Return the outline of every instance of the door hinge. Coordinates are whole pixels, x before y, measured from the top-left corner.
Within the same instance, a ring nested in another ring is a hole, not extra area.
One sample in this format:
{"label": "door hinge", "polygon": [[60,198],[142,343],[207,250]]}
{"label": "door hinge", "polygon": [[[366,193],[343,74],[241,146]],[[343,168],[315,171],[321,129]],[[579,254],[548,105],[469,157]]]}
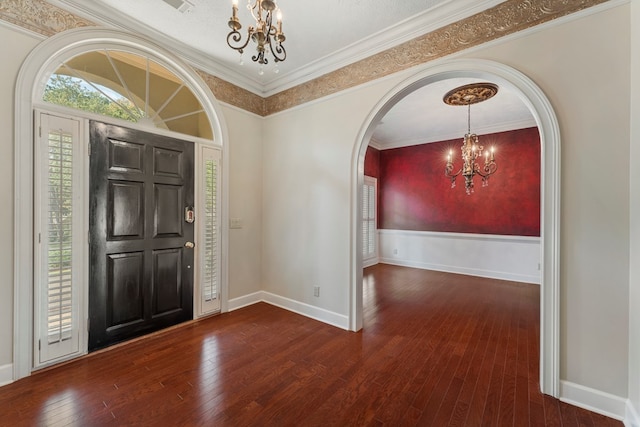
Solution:
{"label": "door hinge", "polygon": [[91,144],[89,141],[88,146],[88,156],[91,156]]}
{"label": "door hinge", "polygon": [[38,343],[38,350],[41,351],[41,341],[39,338]]}
{"label": "door hinge", "polygon": [[38,130],[39,137],[42,137],[42,127],[40,126],[39,125]]}
{"label": "door hinge", "polygon": [[41,241],[41,233],[38,233],[38,242],[40,245]]}

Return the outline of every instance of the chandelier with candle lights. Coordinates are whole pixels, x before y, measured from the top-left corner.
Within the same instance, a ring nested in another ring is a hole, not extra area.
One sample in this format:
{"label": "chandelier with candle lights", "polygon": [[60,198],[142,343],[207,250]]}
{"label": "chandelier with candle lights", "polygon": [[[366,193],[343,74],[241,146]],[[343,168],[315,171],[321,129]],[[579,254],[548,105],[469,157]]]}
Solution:
{"label": "chandelier with candle lights", "polygon": [[[243,43],[241,34],[239,31],[242,27],[238,17],[238,0],[232,0],[232,16],[229,20],[228,24],[232,31],[227,35],[227,43],[233,49],[239,51],[241,55],[251,40],[256,44],[256,54],[252,56],[252,60],[262,65],[266,65],[269,61],[266,54],[270,52],[275,63],[286,60],[286,52],[282,44],[285,40],[285,36],[282,30],[282,16],[276,2],[271,0],[255,0],[252,4],[251,0],[247,0],[247,7],[255,21],[255,26],[250,25],[247,30],[247,38]],[[277,22],[273,26],[273,13],[276,12],[276,18]]]}
{"label": "chandelier with candle lights", "polygon": [[[498,89],[497,85],[490,83],[475,83],[462,86],[454,89],[450,91],[444,96],[443,100],[446,104],[454,106],[467,106],[468,110],[468,131],[464,136],[463,143],[461,147],[463,164],[457,172],[453,173],[454,167],[452,159],[453,151],[449,152],[445,169],[445,174],[451,181],[451,187],[454,188],[456,179],[461,173],[464,178],[466,193],[469,195],[474,192],[474,176],[479,175],[482,179],[482,187],[488,186],[489,177],[495,173],[497,169],[497,165],[495,161],[493,146],[490,150],[485,151],[483,146],[479,144],[478,136],[470,132],[470,108],[472,104],[484,101],[496,95]],[[484,165],[482,166],[478,163],[478,158],[482,159],[484,156]]]}

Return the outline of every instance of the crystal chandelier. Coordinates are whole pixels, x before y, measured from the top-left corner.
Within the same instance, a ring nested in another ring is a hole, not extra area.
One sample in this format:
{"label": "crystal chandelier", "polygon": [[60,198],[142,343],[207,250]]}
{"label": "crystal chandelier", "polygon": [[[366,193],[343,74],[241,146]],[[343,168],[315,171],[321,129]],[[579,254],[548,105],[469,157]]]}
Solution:
{"label": "crystal chandelier", "polygon": [[[479,144],[478,136],[470,132],[470,108],[472,104],[484,101],[494,96],[498,90],[498,86],[491,83],[475,83],[462,86],[454,89],[450,91],[444,96],[443,100],[446,104],[456,106],[467,106],[468,110],[468,130],[464,137],[463,143],[461,147],[462,157],[463,163],[461,168],[453,174],[454,166],[452,161],[453,151],[449,152],[445,169],[445,174],[451,181],[451,187],[454,188],[456,179],[461,173],[465,180],[465,188],[468,195],[474,192],[474,178],[476,174],[482,177],[482,187],[487,186],[489,177],[496,172],[497,166],[494,157],[494,150],[493,146],[489,151],[484,151],[484,147]],[[481,167],[477,160],[484,157],[484,165]]]}
{"label": "crystal chandelier", "polygon": [[[285,36],[282,30],[282,17],[281,12],[275,1],[269,0],[255,0],[252,5],[251,0],[247,0],[247,8],[255,20],[255,26],[249,26],[247,32],[247,38],[243,43],[241,34],[239,31],[242,27],[237,15],[238,9],[238,0],[232,0],[232,16],[229,20],[228,24],[232,31],[227,35],[227,44],[233,49],[238,51],[242,54],[249,42],[252,41],[256,44],[257,53],[252,56],[252,60],[262,65],[266,65],[269,61],[265,55],[269,52],[272,54],[275,63],[286,60],[286,52],[282,44],[285,40]],[[272,23],[274,11],[277,15],[277,19],[276,26]]]}

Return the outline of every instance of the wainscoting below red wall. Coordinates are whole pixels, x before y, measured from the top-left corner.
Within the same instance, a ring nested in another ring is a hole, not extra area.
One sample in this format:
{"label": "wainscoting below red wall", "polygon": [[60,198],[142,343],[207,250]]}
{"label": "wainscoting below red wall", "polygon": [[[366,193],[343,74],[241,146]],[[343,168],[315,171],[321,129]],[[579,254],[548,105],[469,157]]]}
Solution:
{"label": "wainscoting below red wall", "polygon": [[495,146],[495,157],[498,167],[497,172],[490,178],[488,187],[483,187],[480,177],[475,178],[475,193],[466,195],[463,177],[458,177],[455,188],[451,188],[450,180],[443,174],[447,153],[452,149],[455,170],[459,169],[461,164],[460,148],[462,139],[384,150],[365,156],[365,170],[367,175],[375,174],[375,154],[379,154],[379,187],[378,227],[384,229],[532,236],[540,236],[540,141],[537,127],[478,136],[483,147]]}

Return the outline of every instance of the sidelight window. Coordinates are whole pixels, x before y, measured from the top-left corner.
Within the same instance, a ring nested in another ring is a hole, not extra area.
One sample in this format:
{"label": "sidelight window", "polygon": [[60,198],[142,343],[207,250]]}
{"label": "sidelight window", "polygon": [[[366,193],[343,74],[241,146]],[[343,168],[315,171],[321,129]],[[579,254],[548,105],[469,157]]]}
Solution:
{"label": "sidelight window", "polygon": [[82,260],[83,208],[80,202],[82,195],[82,147],[79,143],[80,124],[78,120],[41,113],[39,119],[36,153],[40,167],[36,168],[36,200],[41,200],[43,209],[37,213],[36,245],[38,249],[36,256],[37,265],[35,302],[38,307],[36,327],[37,331],[35,347],[39,349],[35,362],[36,366],[79,352],[80,314],[78,309],[82,291],[83,264]]}
{"label": "sidelight window", "polygon": [[220,291],[220,266],[219,251],[220,245],[220,219],[218,203],[220,190],[220,150],[208,147],[202,147],[202,169],[201,180],[203,199],[200,215],[202,219],[200,223],[200,236],[202,243],[200,255],[200,314],[205,314],[221,310],[219,297]]}

